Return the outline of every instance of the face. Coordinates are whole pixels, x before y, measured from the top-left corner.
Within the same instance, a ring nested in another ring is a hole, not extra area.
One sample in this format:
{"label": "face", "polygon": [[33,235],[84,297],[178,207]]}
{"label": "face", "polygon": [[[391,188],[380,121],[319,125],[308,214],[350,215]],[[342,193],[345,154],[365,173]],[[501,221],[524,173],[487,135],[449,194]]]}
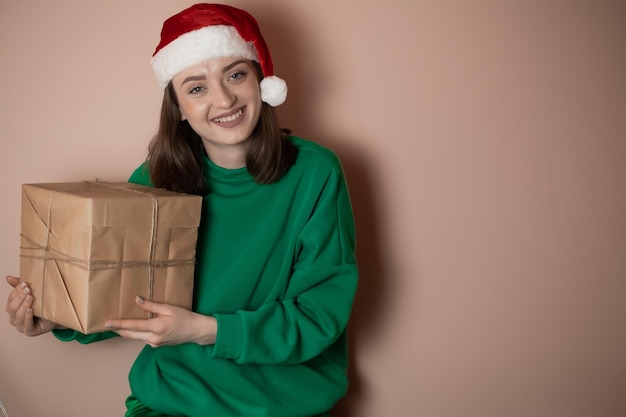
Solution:
{"label": "face", "polygon": [[227,168],[237,168],[245,165],[245,157],[250,136],[258,122],[262,106],[259,83],[256,71],[251,61],[242,58],[222,57],[209,60],[186,69],[175,76],[172,81],[178,101],[182,119],[187,121],[194,130],[203,140],[205,148],[212,161]]}

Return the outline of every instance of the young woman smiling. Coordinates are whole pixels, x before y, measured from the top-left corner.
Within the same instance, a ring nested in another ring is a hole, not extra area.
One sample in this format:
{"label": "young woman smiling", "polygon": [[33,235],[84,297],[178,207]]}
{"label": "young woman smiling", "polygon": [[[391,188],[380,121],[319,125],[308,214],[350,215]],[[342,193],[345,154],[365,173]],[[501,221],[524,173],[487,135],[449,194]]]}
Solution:
{"label": "young woman smiling", "polygon": [[108,320],[106,326],[112,331],[85,335],[33,316],[31,305],[35,296],[25,282],[13,277],[6,278],[13,287],[6,306],[10,321],[18,331],[33,336],[52,331],[59,340],[89,343],[116,336],[137,340],[146,344],[132,367],[129,378],[131,391],[125,416],[313,417],[326,415],[347,390],[346,330],[358,281],[352,209],[341,165],[334,152],[279,128],[273,107],[285,102],[286,83],[274,75],[270,54],[253,17],[243,10],[223,5],[197,4],[166,20],[151,64],[164,91],[159,130],[149,146],[147,159],[131,176],[129,181],[203,196],[203,212],[198,238],[193,310],[136,298],[136,303],[155,317],[147,320]]}

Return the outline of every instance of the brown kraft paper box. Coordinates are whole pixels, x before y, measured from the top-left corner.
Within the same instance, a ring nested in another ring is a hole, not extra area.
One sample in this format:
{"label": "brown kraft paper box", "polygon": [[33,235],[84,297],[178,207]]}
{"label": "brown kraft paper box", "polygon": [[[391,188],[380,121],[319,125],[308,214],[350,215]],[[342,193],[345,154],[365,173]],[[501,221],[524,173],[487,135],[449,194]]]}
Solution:
{"label": "brown kraft paper box", "polygon": [[20,261],[20,278],[30,284],[34,298],[33,310],[35,315],[86,334],[103,331],[106,320],[119,318],[130,319],[145,319],[150,317],[134,303],[138,294],[146,299],[188,308],[192,306],[196,242],[202,202],[202,197],[128,183],[84,182],[66,183],[22,184],[22,201]]}

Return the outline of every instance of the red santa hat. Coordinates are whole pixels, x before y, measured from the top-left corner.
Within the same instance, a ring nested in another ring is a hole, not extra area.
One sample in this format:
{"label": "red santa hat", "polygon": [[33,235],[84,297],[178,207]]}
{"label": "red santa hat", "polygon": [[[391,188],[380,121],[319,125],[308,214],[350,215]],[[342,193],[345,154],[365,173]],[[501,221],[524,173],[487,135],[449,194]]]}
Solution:
{"label": "red santa hat", "polygon": [[243,10],[231,6],[216,4],[196,4],[167,19],[163,25],[160,42],[152,56],[151,63],[159,84],[164,88],[176,74],[189,67],[213,58],[229,56],[242,57],[259,63],[264,77],[260,84],[262,101],[275,107],[285,102],[287,93],[286,82],[273,74],[273,64],[268,47],[261,34],[258,24],[252,15]]}

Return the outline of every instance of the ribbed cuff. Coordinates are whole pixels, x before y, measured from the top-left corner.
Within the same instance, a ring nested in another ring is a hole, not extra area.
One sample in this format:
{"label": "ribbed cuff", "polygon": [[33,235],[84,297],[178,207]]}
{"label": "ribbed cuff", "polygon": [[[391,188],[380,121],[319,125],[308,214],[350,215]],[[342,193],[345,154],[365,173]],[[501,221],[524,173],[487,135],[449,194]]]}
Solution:
{"label": "ribbed cuff", "polygon": [[236,314],[219,314],[214,316],[217,319],[218,329],[216,340],[211,356],[213,357],[236,360],[240,358],[243,344],[243,324],[240,316]]}

